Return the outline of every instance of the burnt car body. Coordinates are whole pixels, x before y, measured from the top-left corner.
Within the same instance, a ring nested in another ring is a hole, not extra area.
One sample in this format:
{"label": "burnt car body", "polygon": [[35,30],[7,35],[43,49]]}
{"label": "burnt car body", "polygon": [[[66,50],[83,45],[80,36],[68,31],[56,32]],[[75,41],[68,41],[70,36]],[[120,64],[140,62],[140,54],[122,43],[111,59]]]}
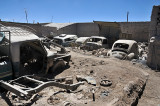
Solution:
{"label": "burnt car body", "polygon": [[65,48],[51,41],[48,41],[44,39],[38,39],[40,40],[36,40],[22,43],[20,46],[20,58],[21,56],[20,61],[21,67],[20,71],[24,74],[28,68],[32,71],[33,70],[39,72],[37,73],[42,73],[47,74],[49,70],[53,68],[56,63],[57,65],[59,61],[65,61],[68,65],[71,57],[71,56],[66,50]]}
{"label": "burnt car body", "polygon": [[62,64],[63,62],[65,66],[69,63],[71,56],[66,50],[65,48],[51,41],[47,40],[44,38],[39,38],[38,36],[31,32],[25,30],[19,27],[5,26],[5,27],[1,25],[1,30],[3,31],[0,31],[1,35],[4,35],[0,38],[2,38],[0,42],[0,79],[5,80],[16,78],[24,75],[41,74],[42,76],[47,74],[49,72],[47,71],[52,71],[56,69],[53,67],[57,67],[57,64]]}
{"label": "burnt car body", "polygon": [[114,57],[120,59],[127,59],[125,58],[129,59],[138,58],[139,52],[138,45],[136,41],[132,40],[117,40],[113,45],[111,50],[108,52],[107,56]]}
{"label": "burnt car body", "polygon": [[88,37],[80,37],[74,42],[79,46],[83,44],[90,38]]}
{"label": "burnt car body", "polygon": [[58,36],[54,37],[54,40],[56,43],[65,47],[71,46],[71,44],[75,42],[78,37],[76,36],[78,35],[65,34],[61,34]]}
{"label": "burnt car body", "polygon": [[82,47],[83,48],[89,50],[95,50],[101,48],[108,48],[108,42],[107,38],[99,36],[91,36],[91,37],[87,39],[87,40]]}

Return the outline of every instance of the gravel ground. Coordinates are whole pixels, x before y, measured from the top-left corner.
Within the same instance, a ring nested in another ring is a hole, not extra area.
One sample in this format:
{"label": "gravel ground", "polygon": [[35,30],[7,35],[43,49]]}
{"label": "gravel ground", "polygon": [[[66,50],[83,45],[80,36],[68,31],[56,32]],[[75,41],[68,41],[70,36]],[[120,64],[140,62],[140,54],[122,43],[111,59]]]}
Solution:
{"label": "gravel ground", "polygon": [[[66,68],[63,72],[54,77],[56,78],[60,78],[64,77],[69,76],[73,79],[73,83],[79,82],[75,79],[77,75],[86,77],[88,76],[96,80],[96,86],[90,84],[85,81],[84,80],[84,85],[82,85],[75,91],[77,92],[67,92],[63,89],[62,89],[55,87],[50,87],[46,88],[39,93],[42,97],[37,100],[36,103],[31,104],[34,106],[47,106],[51,105],[60,106],[71,106],[69,105],[76,106],[80,106],[84,105],[89,106],[102,106],[119,105],[126,106],[130,105],[147,106],[157,106],[160,102],[160,89],[159,91],[160,85],[160,74],[159,72],[155,72],[147,67],[137,63],[135,64],[129,61],[124,60],[120,60],[112,58],[106,58],[98,57],[91,55],[84,55],[84,54],[71,51],[72,59],[71,57],[70,67]],[[109,86],[101,86],[100,83],[103,79],[111,81],[113,83]],[[132,86],[132,81],[134,84],[133,91],[126,94],[124,88],[130,86],[130,83]],[[5,99],[1,99],[0,105],[7,106],[7,105],[4,100]],[[95,101],[94,99],[93,97],[95,97]],[[146,82],[146,87],[145,85]]]}

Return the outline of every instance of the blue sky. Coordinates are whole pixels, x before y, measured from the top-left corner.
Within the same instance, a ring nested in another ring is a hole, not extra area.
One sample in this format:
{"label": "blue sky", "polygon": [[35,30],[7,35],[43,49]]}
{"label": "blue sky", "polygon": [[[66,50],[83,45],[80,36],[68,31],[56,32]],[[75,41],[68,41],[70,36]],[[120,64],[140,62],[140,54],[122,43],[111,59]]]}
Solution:
{"label": "blue sky", "polygon": [[33,23],[33,19],[36,22],[44,23],[47,22],[64,23],[73,22],[92,22],[93,20],[98,21],[102,21],[121,22],[126,21],[126,15],[128,10],[129,12],[129,21],[150,21],[150,18],[153,5],[160,5],[160,0],[0,0],[0,20],[5,21],[26,22],[25,13],[25,9],[27,10],[29,23]]}

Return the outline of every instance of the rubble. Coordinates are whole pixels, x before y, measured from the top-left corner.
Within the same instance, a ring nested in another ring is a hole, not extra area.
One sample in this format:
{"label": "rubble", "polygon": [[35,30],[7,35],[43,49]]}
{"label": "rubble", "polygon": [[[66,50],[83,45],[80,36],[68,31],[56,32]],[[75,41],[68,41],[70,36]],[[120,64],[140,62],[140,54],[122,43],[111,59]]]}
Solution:
{"label": "rubble", "polygon": [[99,48],[101,49],[95,50],[92,51],[92,55],[94,55],[98,57],[107,57],[107,54],[109,50],[104,48]]}
{"label": "rubble", "polygon": [[119,105],[123,105],[122,104],[133,106],[137,105],[138,101],[141,96],[143,91],[146,84],[146,82],[141,79],[137,79],[134,81],[130,81],[123,89],[123,91],[122,98],[119,98],[119,101],[115,104]]}

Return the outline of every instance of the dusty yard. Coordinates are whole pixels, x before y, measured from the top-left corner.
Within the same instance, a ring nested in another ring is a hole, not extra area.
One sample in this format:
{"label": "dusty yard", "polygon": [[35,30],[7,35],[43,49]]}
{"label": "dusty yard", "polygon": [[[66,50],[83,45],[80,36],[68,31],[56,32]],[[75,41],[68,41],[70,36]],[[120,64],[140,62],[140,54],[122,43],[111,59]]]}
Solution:
{"label": "dusty yard", "polygon": [[[38,94],[42,96],[36,101],[37,102],[30,105],[37,106],[46,106],[50,105],[61,106],[84,106],[82,105],[91,106],[109,106],[113,105],[122,106],[136,105],[141,106],[157,106],[160,102],[160,74],[159,72],[155,72],[147,67],[137,63],[135,64],[129,61],[115,59],[113,58],[106,58],[98,57],[91,55],[85,55],[81,53],[73,52],[74,51],[71,52],[72,58],[70,63],[70,67],[66,68],[62,73],[58,74],[55,78],[61,78],[66,77],[73,78],[73,83],[77,83],[76,77],[77,75],[81,77],[89,77],[90,80],[91,78],[91,82],[95,83],[94,80],[96,81],[96,85],[89,84],[86,80],[83,86],[82,84],[76,91],[66,91],[62,89],[55,87],[49,87],[45,89]],[[111,81],[109,82],[111,83],[107,86],[103,86],[99,83],[103,80]],[[7,103],[5,103],[4,99],[1,98],[0,106],[1,105],[7,105]],[[12,101],[11,100],[12,104],[18,104],[19,101],[14,102]]]}

